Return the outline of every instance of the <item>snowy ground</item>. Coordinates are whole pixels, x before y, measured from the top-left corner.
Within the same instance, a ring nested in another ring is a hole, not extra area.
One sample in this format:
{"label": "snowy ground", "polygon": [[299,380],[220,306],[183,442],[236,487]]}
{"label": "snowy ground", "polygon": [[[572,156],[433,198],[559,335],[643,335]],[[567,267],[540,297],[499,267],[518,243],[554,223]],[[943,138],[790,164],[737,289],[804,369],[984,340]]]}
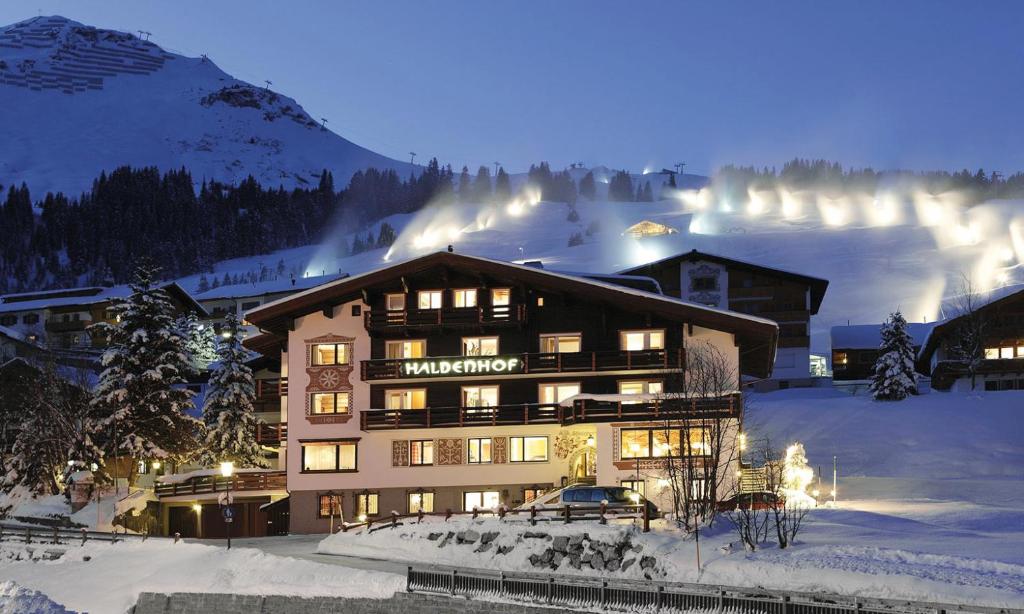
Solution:
{"label": "snowy ground", "polygon": [[[209,592],[314,596],[356,596],[370,598],[386,598],[404,587],[404,576],[374,571],[346,569],[272,555],[250,548],[234,548],[229,551],[222,547],[154,539],[141,543],[90,543],[82,547],[70,547],[62,558],[46,562],[0,560],[0,588],[8,581],[26,589],[40,592],[71,610],[104,613],[124,612],[134,604],[140,592]],[[1,548],[8,552],[19,547],[5,543]]]}
{"label": "snowy ground", "polygon": [[[718,524],[701,537],[702,572],[697,573],[695,544],[665,529],[632,538],[660,561],[665,580],[843,593],[866,596],[1024,607],[1024,520],[1019,512],[1024,505],[1024,425],[1024,394],[1011,392],[968,395],[933,393],[894,404],[878,403],[825,389],[808,389],[754,395],[747,429],[753,439],[767,436],[780,447],[799,440],[805,444],[812,466],[822,466],[826,479],[821,492],[830,490],[832,455],[839,460],[838,505],[813,511],[796,545],[784,551],[769,545],[753,553],[743,551],[727,523]],[[337,534],[321,543],[320,552],[426,563],[527,570],[531,544],[522,541],[511,554],[473,553],[470,546],[439,547],[424,536],[439,529],[435,525],[383,530],[368,536],[360,533]],[[550,531],[599,533],[626,529],[555,524]],[[498,520],[481,520],[477,530],[489,530]],[[579,573],[563,562],[559,572]],[[639,577],[640,569],[631,569],[626,574]],[[501,539],[516,543],[514,536],[503,535]],[[451,529],[473,521],[459,520]]]}

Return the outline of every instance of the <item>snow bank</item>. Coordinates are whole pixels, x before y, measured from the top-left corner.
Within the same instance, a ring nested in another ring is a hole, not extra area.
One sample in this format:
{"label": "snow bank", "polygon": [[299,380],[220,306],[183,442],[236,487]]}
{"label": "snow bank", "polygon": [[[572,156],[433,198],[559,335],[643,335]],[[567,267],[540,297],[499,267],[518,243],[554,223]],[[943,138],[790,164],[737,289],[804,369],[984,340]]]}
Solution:
{"label": "snow bank", "polygon": [[51,600],[45,595],[39,592],[26,589],[13,582],[0,582],[0,614],[65,614],[70,612],[59,604]]}
{"label": "snow bank", "polygon": [[0,563],[0,577],[41,593],[72,609],[93,612],[124,612],[135,603],[140,592],[217,592],[221,593],[386,598],[404,587],[404,577],[392,574],[342,568],[267,554],[251,548],[235,548],[230,551],[220,547],[161,540],[149,540],[143,543],[88,543],[83,547],[70,547],[64,557],[55,561]]}

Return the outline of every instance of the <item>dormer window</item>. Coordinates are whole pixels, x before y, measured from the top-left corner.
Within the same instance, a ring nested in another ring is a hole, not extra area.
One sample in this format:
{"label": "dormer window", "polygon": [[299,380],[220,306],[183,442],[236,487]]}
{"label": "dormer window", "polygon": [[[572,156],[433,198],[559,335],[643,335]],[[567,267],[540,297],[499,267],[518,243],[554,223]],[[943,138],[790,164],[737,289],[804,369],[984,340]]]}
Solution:
{"label": "dormer window", "polygon": [[418,292],[418,308],[422,310],[430,310],[441,309],[442,305],[442,291],[438,290],[426,290]]}
{"label": "dormer window", "polygon": [[717,289],[717,282],[716,278],[708,276],[703,276],[699,277],[692,278],[692,287],[693,291],[712,291]]}

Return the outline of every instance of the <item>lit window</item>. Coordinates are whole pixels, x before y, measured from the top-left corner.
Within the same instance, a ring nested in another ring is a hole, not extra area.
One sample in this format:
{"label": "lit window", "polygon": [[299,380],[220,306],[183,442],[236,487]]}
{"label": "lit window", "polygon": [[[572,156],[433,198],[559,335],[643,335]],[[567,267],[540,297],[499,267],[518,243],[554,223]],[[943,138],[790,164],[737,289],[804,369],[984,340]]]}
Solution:
{"label": "lit window", "polygon": [[548,438],[545,436],[533,436],[529,437],[511,437],[509,440],[509,462],[543,462],[548,460]]}
{"label": "lit window", "polygon": [[681,453],[681,435],[679,429],[657,429],[652,431],[652,457],[678,457]]}
{"label": "lit window", "polygon": [[501,504],[499,491],[469,491],[464,493],[464,511],[471,511],[475,509],[481,510],[497,508]]}
{"label": "lit window", "polygon": [[662,382],[658,381],[624,381],[619,383],[619,394],[660,394],[662,391]]}
{"label": "lit window", "polygon": [[426,340],[402,340],[398,341],[386,341],[386,358],[391,359],[399,359],[422,358],[426,355]]}
{"label": "lit window", "polygon": [[525,488],[523,492],[524,494],[524,503],[530,503],[535,500],[539,497],[543,496],[547,491],[547,489],[541,488]]}
{"label": "lit window", "polygon": [[646,429],[624,429],[620,431],[620,444],[621,458],[625,459],[632,458],[645,458],[650,456],[650,431]]}
{"label": "lit window", "polygon": [[430,513],[434,511],[434,493],[430,492],[408,493],[408,513],[415,514],[421,511],[425,513]]}
{"label": "lit window", "polygon": [[687,430],[687,453],[692,456],[707,456],[711,454],[711,441],[710,434],[705,428],[695,427]]}
{"label": "lit window", "polygon": [[554,383],[552,384],[541,384],[539,387],[539,403],[544,404],[556,404],[576,395],[580,394],[580,383]]}
{"label": "lit window", "polygon": [[424,466],[433,464],[433,440],[416,440],[410,442],[410,464],[416,466]]}
{"label": "lit window", "polygon": [[499,350],[499,341],[498,337],[466,337],[462,339],[462,354],[465,356],[494,356],[498,354]]}
{"label": "lit window", "polygon": [[708,490],[706,481],[703,479],[695,478],[690,481],[690,496],[692,500],[702,500],[708,498]]}
{"label": "lit window", "polygon": [[329,392],[327,393],[313,393],[311,401],[312,412],[314,415],[323,414],[340,414],[349,413],[349,392]]}
{"label": "lit window", "polygon": [[427,291],[418,291],[418,308],[423,310],[440,309],[442,305],[442,292],[439,290],[431,290]]}
{"label": "lit window", "polygon": [[1017,357],[1024,357],[1024,345],[1018,345],[1017,348]]}
{"label": "lit window", "polygon": [[540,307],[544,306],[544,297],[537,297],[536,303],[538,307]]}
{"label": "lit window", "polygon": [[322,518],[335,517],[340,517],[341,513],[341,495],[335,494],[322,494],[317,498],[319,499],[318,512],[318,517]]}
{"label": "lit window", "polygon": [[331,443],[325,442],[323,443],[302,443],[302,470],[306,472],[319,471],[356,471],[357,444],[353,442]]}
{"label": "lit window", "polygon": [[385,393],[385,408],[391,410],[422,409],[426,407],[426,389],[404,389],[402,390],[387,390]]}
{"label": "lit window", "polygon": [[1000,348],[1000,358],[1005,359],[1009,359],[1014,358],[1014,349],[1011,345],[1011,347],[1004,347]]}
{"label": "lit window", "polygon": [[999,359],[999,348],[985,348],[985,359]]}
{"label": "lit window", "polygon": [[848,364],[848,357],[846,352],[833,352],[833,366],[844,366]]}
{"label": "lit window", "polygon": [[405,311],[405,294],[387,294],[385,298],[386,310],[389,311]]}
{"label": "lit window", "polygon": [[459,289],[457,290],[453,290],[453,306],[456,308],[469,308],[477,306],[477,289]]}
{"label": "lit window", "polygon": [[467,443],[468,453],[468,463],[473,464],[484,464],[492,462],[492,438],[470,438]]}
{"label": "lit window", "polygon": [[312,349],[312,364],[316,366],[329,365],[346,365],[351,363],[351,344],[315,344]]}
{"label": "lit window", "polygon": [[621,333],[621,349],[628,351],[659,350],[664,348],[664,331],[660,330],[647,330],[645,331],[626,331]]}
{"label": "lit window", "polygon": [[379,495],[376,493],[363,493],[356,495],[356,513],[357,519],[360,517],[368,517],[377,516],[379,512]]}
{"label": "lit window", "polygon": [[553,334],[540,336],[540,352],[545,353],[572,353],[581,351],[581,334],[577,333],[571,333],[569,334]]}
{"label": "lit window", "polygon": [[[645,496],[645,480],[624,480],[619,483],[622,487],[644,496]],[[625,495],[629,498],[629,492]]]}
{"label": "lit window", "polygon": [[498,386],[468,386],[462,388],[462,407],[493,407],[498,405],[499,394],[499,390]]}
{"label": "lit window", "polygon": [[501,289],[492,289],[491,294],[491,300],[492,306],[508,306],[510,303],[511,290],[507,288],[503,288]]}

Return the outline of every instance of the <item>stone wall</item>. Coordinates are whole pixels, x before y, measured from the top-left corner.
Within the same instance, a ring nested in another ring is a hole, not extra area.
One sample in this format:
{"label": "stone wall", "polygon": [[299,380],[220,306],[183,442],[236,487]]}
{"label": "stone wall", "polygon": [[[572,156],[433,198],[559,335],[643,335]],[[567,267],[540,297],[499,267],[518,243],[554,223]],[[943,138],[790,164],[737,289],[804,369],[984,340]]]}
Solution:
{"label": "stone wall", "polygon": [[132,614],[184,614],[198,612],[216,612],[220,614],[308,614],[312,612],[319,614],[392,614],[397,611],[406,614],[434,614],[440,612],[455,614],[468,614],[486,611],[490,614],[553,614],[574,612],[574,610],[489,601],[485,602],[458,597],[454,598],[416,593],[396,593],[391,599],[378,599],[327,597],[258,596],[210,593],[174,593],[170,594],[142,593],[132,610]]}

